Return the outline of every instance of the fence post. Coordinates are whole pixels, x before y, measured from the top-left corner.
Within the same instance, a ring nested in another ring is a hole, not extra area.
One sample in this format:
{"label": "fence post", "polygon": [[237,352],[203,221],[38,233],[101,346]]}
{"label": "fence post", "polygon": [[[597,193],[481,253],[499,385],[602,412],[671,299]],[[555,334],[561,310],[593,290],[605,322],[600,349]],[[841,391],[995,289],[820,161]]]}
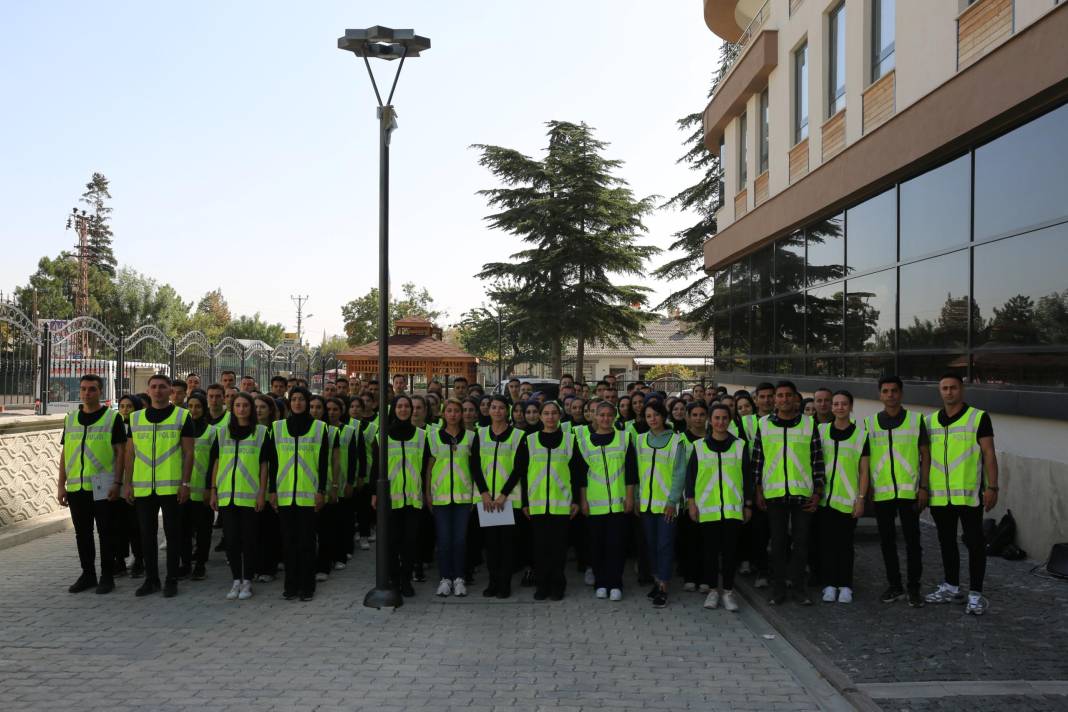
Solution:
{"label": "fence post", "polygon": [[209,385],[216,383],[216,376],[215,371],[216,367],[215,352],[215,345],[209,342]]}
{"label": "fence post", "polygon": [[327,359],[325,355],[320,355],[321,375],[321,388],[320,392],[325,391],[326,380],[327,366]]}
{"label": "fence post", "polygon": [[241,348],[240,367],[240,372],[239,377],[243,378],[246,373],[246,367],[245,369],[246,359],[246,349],[243,345]]}
{"label": "fence post", "polygon": [[120,327],[119,336],[119,344],[116,356],[116,376],[115,380],[116,390],[115,399],[121,398],[121,393],[133,390],[132,384],[128,387],[124,386],[123,380],[125,373],[125,329]]}
{"label": "fence post", "polygon": [[48,400],[50,369],[51,329],[47,326],[43,329],[41,346],[40,385],[41,389],[40,396],[40,402],[41,404],[40,415],[48,415]]}
{"label": "fence post", "polygon": [[171,338],[170,359],[170,376],[173,380],[178,377],[176,370],[176,341]]}

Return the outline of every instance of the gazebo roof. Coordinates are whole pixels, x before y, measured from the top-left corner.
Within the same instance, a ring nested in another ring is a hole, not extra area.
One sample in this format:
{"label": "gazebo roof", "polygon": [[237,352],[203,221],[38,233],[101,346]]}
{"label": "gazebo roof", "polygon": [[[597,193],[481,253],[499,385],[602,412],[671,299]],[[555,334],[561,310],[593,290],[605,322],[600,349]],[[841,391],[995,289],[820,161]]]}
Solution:
{"label": "gazebo roof", "polygon": [[[477,360],[474,356],[451,344],[428,335],[406,334],[396,334],[388,338],[389,360],[405,359]],[[378,361],[378,340],[369,343],[347,349],[337,354],[339,359],[350,360],[370,359]],[[430,323],[422,320],[426,324]]]}

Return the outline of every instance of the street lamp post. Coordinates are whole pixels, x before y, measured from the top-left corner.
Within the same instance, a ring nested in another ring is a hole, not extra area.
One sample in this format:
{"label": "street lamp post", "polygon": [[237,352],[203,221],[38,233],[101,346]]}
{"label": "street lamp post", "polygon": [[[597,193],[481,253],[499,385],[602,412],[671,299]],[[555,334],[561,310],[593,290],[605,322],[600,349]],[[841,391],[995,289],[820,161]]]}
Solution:
{"label": "street lamp post", "polygon": [[[380,469],[385,469],[388,461],[388,406],[385,395],[388,378],[389,243],[388,236],[389,198],[389,146],[391,133],[398,126],[392,100],[406,57],[416,57],[430,47],[430,40],[415,34],[414,30],[374,26],[363,30],[348,29],[338,40],[338,48],[353,53],[364,62],[378,102],[377,114],[379,121],[380,147],[379,246],[379,357],[378,380],[381,396],[379,400],[378,461]],[[394,582],[389,581],[389,550],[388,515],[390,510],[389,481],[384,475],[376,480],[377,516],[376,566],[376,585],[364,597],[364,605],[373,608],[397,608],[404,602]],[[401,59],[387,98],[384,103],[370,65],[369,58]]]}
{"label": "street lamp post", "polygon": [[503,379],[503,342],[502,333],[503,329],[502,320],[502,313],[500,305],[498,303],[497,308],[498,336],[498,388]]}

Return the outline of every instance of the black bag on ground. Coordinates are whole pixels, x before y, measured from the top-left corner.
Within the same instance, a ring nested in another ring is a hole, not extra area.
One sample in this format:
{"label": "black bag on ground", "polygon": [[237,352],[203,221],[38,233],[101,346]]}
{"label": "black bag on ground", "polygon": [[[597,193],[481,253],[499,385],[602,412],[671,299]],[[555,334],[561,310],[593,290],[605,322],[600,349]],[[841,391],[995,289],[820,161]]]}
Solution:
{"label": "black bag on ground", "polygon": [[[1016,525],[1011,510],[1007,510],[1005,515],[993,527],[988,528],[987,523],[992,523],[993,519],[984,520],[984,535],[986,543],[986,551],[988,556],[1001,556],[1009,545],[1014,545],[1016,530]],[[1018,551],[1020,550],[1014,546],[1012,547]]]}

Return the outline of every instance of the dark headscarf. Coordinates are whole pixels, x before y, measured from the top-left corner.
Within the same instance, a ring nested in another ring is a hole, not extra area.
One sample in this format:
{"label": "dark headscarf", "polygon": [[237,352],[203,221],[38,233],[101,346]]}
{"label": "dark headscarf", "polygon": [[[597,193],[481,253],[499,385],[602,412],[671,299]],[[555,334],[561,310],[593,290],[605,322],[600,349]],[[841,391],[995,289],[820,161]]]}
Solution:
{"label": "dark headscarf", "polygon": [[299,414],[291,412],[286,419],[288,428],[291,433],[298,436],[307,433],[311,426],[312,421],[308,407],[311,401],[312,395],[308,389],[300,386],[297,386],[290,390],[290,400],[294,394],[299,394],[303,396],[306,403],[306,407],[304,412]]}
{"label": "dark headscarf", "polygon": [[407,418],[401,419],[397,414],[397,404],[402,400],[407,401],[410,409],[412,406],[412,399],[406,395],[399,395],[393,399],[390,411],[390,421],[388,431],[389,437],[398,440],[408,440],[414,435],[415,427],[411,422],[410,417],[410,412]]}

